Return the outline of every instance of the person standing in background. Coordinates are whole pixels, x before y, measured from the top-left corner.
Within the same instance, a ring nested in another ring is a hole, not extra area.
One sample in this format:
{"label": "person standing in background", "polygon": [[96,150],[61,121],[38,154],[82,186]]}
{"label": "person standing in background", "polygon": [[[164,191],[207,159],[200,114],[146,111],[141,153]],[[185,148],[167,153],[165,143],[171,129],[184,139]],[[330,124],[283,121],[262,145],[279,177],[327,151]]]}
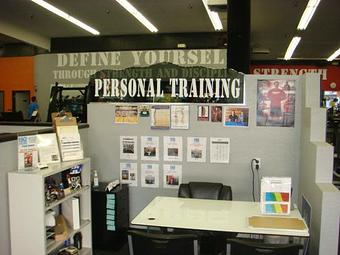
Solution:
{"label": "person standing in background", "polygon": [[28,107],[28,119],[32,121],[36,121],[36,120],[38,116],[38,110],[39,108],[36,97],[34,96],[31,98],[31,102]]}

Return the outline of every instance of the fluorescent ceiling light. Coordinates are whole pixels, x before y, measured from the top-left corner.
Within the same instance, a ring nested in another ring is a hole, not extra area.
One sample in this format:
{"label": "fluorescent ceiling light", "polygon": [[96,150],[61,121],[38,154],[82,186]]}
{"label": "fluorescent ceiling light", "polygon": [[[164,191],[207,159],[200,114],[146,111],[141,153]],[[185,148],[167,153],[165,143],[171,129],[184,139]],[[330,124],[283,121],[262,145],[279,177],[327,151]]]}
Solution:
{"label": "fluorescent ceiling light", "polygon": [[202,0],[203,3],[205,8],[212,23],[215,30],[222,30],[223,28],[222,22],[221,21],[217,12],[214,12],[210,10],[207,4],[207,0]]}
{"label": "fluorescent ceiling light", "polygon": [[131,14],[146,27],[149,31],[154,32],[158,32],[158,30],[149,20],[132,5],[127,1],[125,0],[116,0],[117,2]]}
{"label": "fluorescent ceiling light", "polygon": [[332,61],[337,57],[340,55],[340,48],[334,52],[327,60],[328,61]]}
{"label": "fluorescent ceiling light", "polygon": [[286,53],[284,57],[285,60],[287,60],[291,59],[292,56],[295,50],[295,49],[299,43],[301,39],[301,37],[294,37],[291,41],[287,49]]}
{"label": "fluorescent ceiling light", "polygon": [[313,15],[316,10],[317,7],[321,0],[309,0],[309,1],[303,14],[298,25],[297,29],[300,30],[305,30],[307,27]]}
{"label": "fluorescent ceiling light", "polygon": [[30,0],[37,4],[46,9],[63,18],[74,24],[87,31],[95,35],[99,35],[100,34],[99,31],[98,31],[84,23],[68,14],[52,5],[42,0]]}

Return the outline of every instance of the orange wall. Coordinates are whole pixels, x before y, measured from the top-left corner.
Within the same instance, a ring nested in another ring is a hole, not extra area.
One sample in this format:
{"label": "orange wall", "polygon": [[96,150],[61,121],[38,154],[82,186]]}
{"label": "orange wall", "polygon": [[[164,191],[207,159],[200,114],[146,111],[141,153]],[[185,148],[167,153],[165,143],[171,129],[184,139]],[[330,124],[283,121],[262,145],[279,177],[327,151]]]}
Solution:
{"label": "orange wall", "polygon": [[12,91],[19,90],[30,90],[30,96],[35,95],[34,80],[34,72],[33,67],[34,69],[33,57],[0,57],[0,91],[4,91],[5,111],[12,111]]}

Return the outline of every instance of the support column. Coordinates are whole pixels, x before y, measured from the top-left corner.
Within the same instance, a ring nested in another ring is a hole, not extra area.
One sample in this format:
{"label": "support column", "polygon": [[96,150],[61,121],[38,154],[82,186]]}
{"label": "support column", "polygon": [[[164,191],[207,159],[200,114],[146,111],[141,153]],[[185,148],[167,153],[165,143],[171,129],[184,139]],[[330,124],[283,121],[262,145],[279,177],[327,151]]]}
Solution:
{"label": "support column", "polygon": [[249,73],[250,65],[250,45],[251,7],[250,0],[228,0],[227,37],[227,67],[243,73]]}

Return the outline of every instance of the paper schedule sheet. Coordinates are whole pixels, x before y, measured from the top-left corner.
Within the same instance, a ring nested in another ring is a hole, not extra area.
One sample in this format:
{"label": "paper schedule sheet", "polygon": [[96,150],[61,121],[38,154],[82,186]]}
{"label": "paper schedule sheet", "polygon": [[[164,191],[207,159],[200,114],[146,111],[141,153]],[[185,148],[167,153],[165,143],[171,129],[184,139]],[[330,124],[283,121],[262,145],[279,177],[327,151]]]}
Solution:
{"label": "paper schedule sheet", "polygon": [[213,163],[229,163],[230,142],[230,138],[223,138],[211,137],[210,140],[210,162]]}

